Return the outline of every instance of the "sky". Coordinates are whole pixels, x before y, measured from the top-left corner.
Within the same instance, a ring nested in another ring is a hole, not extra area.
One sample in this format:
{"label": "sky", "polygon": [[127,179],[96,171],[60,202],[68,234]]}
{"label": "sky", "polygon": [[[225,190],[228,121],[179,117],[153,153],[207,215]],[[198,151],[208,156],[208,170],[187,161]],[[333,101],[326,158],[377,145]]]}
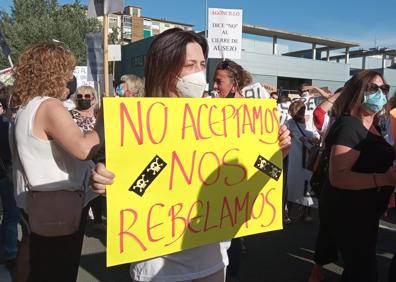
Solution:
{"label": "sky", "polygon": [[[275,1],[261,0],[207,0],[208,7],[221,8],[243,9],[243,23],[256,25],[293,32],[356,42],[360,43],[362,48],[379,47],[396,48],[396,0],[378,0],[374,1],[362,0],[325,1],[321,0],[279,0]],[[142,7],[142,15],[155,18],[166,18],[172,21],[193,24],[195,30],[199,31],[205,29],[205,0],[125,0],[124,4]],[[12,0],[1,0],[0,8],[8,10],[12,4]],[[70,3],[75,1],[59,0],[59,4]],[[80,0],[81,3],[87,4],[87,0]]]}

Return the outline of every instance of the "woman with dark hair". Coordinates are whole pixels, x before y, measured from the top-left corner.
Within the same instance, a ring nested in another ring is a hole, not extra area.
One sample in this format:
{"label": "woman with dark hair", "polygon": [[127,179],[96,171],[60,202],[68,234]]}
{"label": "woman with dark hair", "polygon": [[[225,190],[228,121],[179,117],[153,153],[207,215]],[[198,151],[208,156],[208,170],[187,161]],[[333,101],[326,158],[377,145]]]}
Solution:
{"label": "woman with dark hair", "polygon": [[[252,83],[252,79],[251,74],[240,65],[233,61],[228,59],[225,59],[216,66],[214,81],[214,89],[217,93],[216,97],[223,98],[243,98],[241,90],[246,86]],[[237,279],[239,271],[242,253],[246,253],[246,248],[242,237],[232,239],[230,247],[228,250],[229,264],[226,271],[226,281],[231,282],[238,281]]]}
{"label": "woman with dark hair", "polygon": [[[186,31],[176,28],[163,32],[154,39],[147,53],[145,64],[145,96],[150,97],[202,97],[206,84],[205,74],[208,51],[206,39],[191,31]],[[143,261],[131,264],[131,276],[134,281],[154,281],[171,282],[175,281],[214,282],[224,282],[224,269],[228,263],[226,251],[228,245],[224,243],[214,243]],[[115,176],[102,165],[98,163],[92,176],[93,187],[99,193],[105,193],[107,185],[111,185]],[[285,138],[282,131],[279,143],[282,148],[286,150],[289,145],[289,135],[285,132]]]}
{"label": "woman with dark hair", "polygon": [[[214,81],[214,89],[217,93],[216,97],[223,98],[245,98],[241,90],[252,83],[253,79],[250,73],[239,64],[229,59],[225,59],[216,66]],[[244,244],[244,237],[232,239],[230,248],[228,249],[229,263],[227,270],[227,282],[239,281],[237,279],[239,272],[241,257],[243,253],[246,253],[246,248]],[[288,131],[286,126],[282,126],[280,130],[284,132]],[[284,155],[288,155],[286,151],[283,151]]]}
{"label": "woman with dark hair", "polygon": [[[30,208],[28,199],[32,199],[30,191],[44,195],[58,195],[60,191],[83,191],[85,206],[95,196],[88,188],[88,176],[92,163],[88,159],[95,155],[102,141],[96,129],[104,127],[102,118],[98,118],[95,130],[84,134],[75,123],[62,102],[76,90],[66,85],[72,79],[76,60],[72,53],[62,45],[54,42],[44,42],[27,48],[20,56],[15,71],[15,85],[13,94],[11,98],[11,108],[17,110],[13,124],[12,144],[13,152],[12,158],[14,174],[14,186],[16,190],[17,204],[23,211],[22,215],[25,221],[29,223],[27,227],[31,232],[23,236],[21,246],[28,246],[30,269],[28,281],[63,281],[68,282],[76,280],[81,252],[87,208],[81,210],[81,217],[77,214],[80,224],[78,229],[71,233],[66,232],[61,235],[38,234],[35,229],[31,231],[31,223],[34,217]],[[57,214],[48,209],[46,214]],[[55,218],[53,222],[64,222]],[[20,253],[28,251],[24,248]],[[78,195],[74,193],[68,195]]]}
{"label": "woman with dark hair", "polygon": [[205,38],[202,37],[194,32],[183,31],[180,29],[170,29],[160,34],[152,43],[146,55],[145,68],[145,97],[202,97],[204,91],[206,86],[206,78],[205,74],[208,51],[208,46]]}
{"label": "woman with dark hair", "polygon": [[[337,260],[337,249],[327,233],[320,230],[318,233],[316,240],[314,260],[315,263],[312,268],[308,282],[319,282],[324,279],[323,266]],[[328,131],[335,120],[340,114],[334,106],[334,104],[343,91],[343,87],[339,87],[331,97],[325,100],[319,105],[315,109],[313,113],[313,118],[314,124],[321,136],[322,140],[326,137]],[[320,173],[324,168],[314,173],[311,179],[311,183],[317,179],[323,180]],[[320,197],[320,190],[316,190],[317,197]],[[319,213],[321,213],[321,208],[319,204]]]}
{"label": "woman with dark hair", "polygon": [[218,97],[223,98],[242,98],[243,96],[241,90],[246,86],[252,83],[252,75],[241,66],[232,60],[226,59],[218,64],[215,71],[214,86],[214,90],[218,92]]}
{"label": "woman with dark hair", "polygon": [[320,199],[320,232],[325,232],[338,250],[339,250],[344,263],[343,282],[377,282],[376,248],[379,220],[380,215],[385,211],[390,196],[396,183],[396,168],[392,166],[395,155],[394,148],[386,142],[375,122],[376,115],[382,110],[387,101],[386,97],[389,88],[381,74],[370,70],[364,70],[355,75],[346,83],[342,93],[335,103],[338,112],[342,114],[335,122],[328,133],[326,140],[327,151],[329,155],[329,166],[328,177]]}
{"label": "woman with dark hair", "polygon": [[[147,53],[145,65],[145,96],[150,97],[202,97],[206,84],[205,72],[208,49],[207,43],[204,38],[192,31],[186,31],[176,28],[165,31],[157,36],[152,43]],[[224,268],[228,263],[225,246],[215,243],[139,262],[131,264],[131,276],[134,281],[195,281],[199,282],[208,281],[220,282],[224,280]],[[99,192],[105,192],[105,184],[111,184],[114,176],[99,163],[93,176],[94,186]]]}

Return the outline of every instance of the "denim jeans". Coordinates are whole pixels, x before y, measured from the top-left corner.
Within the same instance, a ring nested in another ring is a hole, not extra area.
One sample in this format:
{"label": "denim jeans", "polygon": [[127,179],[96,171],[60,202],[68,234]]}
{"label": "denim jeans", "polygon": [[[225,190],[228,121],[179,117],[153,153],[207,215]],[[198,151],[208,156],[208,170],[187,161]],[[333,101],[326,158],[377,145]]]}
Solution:
{"label": "denim jeans", "polygon": [[19,210],[16,205],[13,186],[6,177],[0,178],[0,197],[2,202],[3,212],[3,219],[1,225],[0,231],[1,243],[1,254],[3,258],[7,260],[16,258],[17,250],[17,234],[18,236],[17,226],[19,218]]}

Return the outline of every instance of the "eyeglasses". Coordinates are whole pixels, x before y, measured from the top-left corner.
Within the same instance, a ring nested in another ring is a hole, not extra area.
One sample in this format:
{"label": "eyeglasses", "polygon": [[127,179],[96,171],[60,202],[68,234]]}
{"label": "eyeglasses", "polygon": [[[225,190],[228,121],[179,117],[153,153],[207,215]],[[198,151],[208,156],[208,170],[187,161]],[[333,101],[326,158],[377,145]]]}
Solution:
{"label": "eyeglasses", "polygon": [[92,98],[91,94],[76,94],[76,98],[80,100],[83,99],[92,99],[91,96]]}
{"label": "eyeglasses", "polygon": [[386,95],[388,94],[390,89],[390,85],[388,84],[384,84],[380,86],[374,83],[369,83],[367,87],[367,92],[370,93],[374,93],[381,89],[382,93]]}

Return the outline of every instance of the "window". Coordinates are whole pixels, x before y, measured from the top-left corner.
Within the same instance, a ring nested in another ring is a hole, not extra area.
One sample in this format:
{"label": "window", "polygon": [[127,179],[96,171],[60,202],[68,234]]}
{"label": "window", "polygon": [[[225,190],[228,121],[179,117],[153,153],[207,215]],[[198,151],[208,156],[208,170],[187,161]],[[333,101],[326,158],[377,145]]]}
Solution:
{"label": "window", "polygon": [[123,34],[123,38],[126,39],[131,39],[132,35],[131,31],[129,30],[130,31],[126,31],[124,30]]}
{"label": "window", "polygon": [[151,30],[152,22],[147,20],[144,20],[143,25],[144,25],[144,29],[147,30]]}
{"label": "window", "polygon": [[133,8],[132,12],[132,16],[139,17],[140,17],[140,9],[136,8]]}
{"label": "window", "polygon": [[145,28],[144,33],[144,38],[151,37],[152,33],[151,35],[151,30],[146,30]]}

